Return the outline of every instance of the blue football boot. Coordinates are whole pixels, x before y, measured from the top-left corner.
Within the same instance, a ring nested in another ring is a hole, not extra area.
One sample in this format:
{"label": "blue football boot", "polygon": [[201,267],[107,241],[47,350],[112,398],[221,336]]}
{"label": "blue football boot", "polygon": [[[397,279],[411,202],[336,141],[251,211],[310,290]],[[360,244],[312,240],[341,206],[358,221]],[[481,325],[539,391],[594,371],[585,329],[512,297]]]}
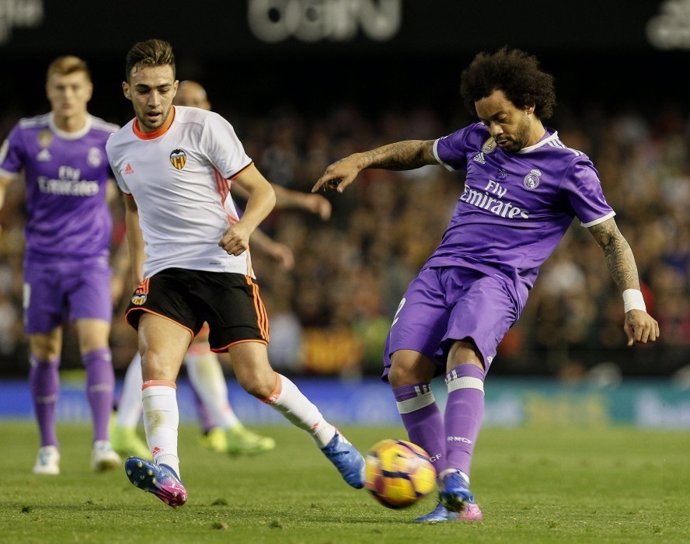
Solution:
{"label": "blue football boot", "polygon": [[341,474],[344,480],[351,486],[358,489],[362,488],[364,484],[364,474],[365,462],[363,457],[355,447],[339,433],[337,431],[335,435],[325,447],[320,449],[335,466]]}
{"label": "blue football boot", "polygon": [[172,507],[178,507],[184,505],[187,500],[187,491],[175,472],[172,468],[164,464],[158,465],[151,461],[136,457],[129,457],[125,463],[125,471],[131,483],[139,488],[155,495],[162,501]]}

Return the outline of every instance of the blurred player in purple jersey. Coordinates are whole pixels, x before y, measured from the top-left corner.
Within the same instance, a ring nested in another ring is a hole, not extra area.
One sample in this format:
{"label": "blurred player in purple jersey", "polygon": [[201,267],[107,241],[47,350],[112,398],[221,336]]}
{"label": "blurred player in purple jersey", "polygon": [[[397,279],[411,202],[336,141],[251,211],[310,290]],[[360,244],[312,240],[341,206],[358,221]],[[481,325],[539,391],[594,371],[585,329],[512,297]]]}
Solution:
{"label": "blurred player in purple jersey", "polygon": [[106,140],[118,127],[90,115],[86,107],[92,95],[92,84],[88,67],[84,61],[74,56],[64,56],[54,60],[48,67],[46,89],[51,108],[51,113],[19,120],[0,150],[0,207],[8,184],[22,172],[26,183],[27,224],[25,229],[24,288],[25,329],[29,338],[31,366],[29,381],[40,432],[40,446],[33,472],[37,474],[59,474],[59,447],[55,425],[55,413],[59,390],[59,370],[64,320],[74,321],[79,341],[79,347],[87,377],[86,392],[92,413],[94,431],[91,460],[92,469],[98,472],[121,465],[120,457],[111,449],[108,434],[108,421],[113,399],[114,377],[108,341],[112,314],[110,283],[109,248],[112,226],[106,195],[111,174],[105,151]]}
{"label": "blurred player in purple jersey", "polygon": [[[563,145],[556,132],[541,123],[551,116],[556,101],[552,76],[540,70],[537,59],[521,51],[504,48],[493,54],[479,53],[461,76],[461,95],[470,112],[480,120],[438,140],[398,142],[351,155],[330,165],[312,189],[345,190],[365,167],[404,170],[435,164],[466,172],[464,188],[441,242],[409,286],[393,319],[384,355],[384,378],[391,384],[401,418],[411,440],[428,451],[439,473],[439,503],[435,510],[417,521],[480,520],[483,516],[469,488],[470,463],[484,412],[484,380],[503,336],[519,317],[541,266],[562,238],[574,218],[587,228],[603,251],[612,279],[622,294],[625,310],[624,329],[630,345],[655,341],[659,335],[658,323],[646,312],[633,253],[617,227],[613,212],[604,197],[597,172],[587,155]],[[444,414],[439,410],[430,387],[432,377],[443,375],[449,392]]]}

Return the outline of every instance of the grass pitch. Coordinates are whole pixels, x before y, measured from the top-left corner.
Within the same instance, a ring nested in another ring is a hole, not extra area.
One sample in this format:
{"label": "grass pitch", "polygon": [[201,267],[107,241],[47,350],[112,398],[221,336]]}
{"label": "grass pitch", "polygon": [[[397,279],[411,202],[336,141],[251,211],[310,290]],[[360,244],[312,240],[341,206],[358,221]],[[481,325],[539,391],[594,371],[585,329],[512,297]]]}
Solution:
{"label": "grass pitch", "polygon": [[[0,422],[2,457],[0,487],[0,543],[97,543],[122,544],[222,543],[303,543],[334,544],[423,542],[430,543],[609,543],[690,542],[690,433],[642,431],[629,429],[485,429],[480,436],[473,468],[473,489],[485,514],[484,523],[415,524],[411,519],[432,509],[435,501],[432,496],[406,510],[394,511],[383,508],[364,492],[348,488],[304,432],[285,426],[259,429],[277,438],[278,449],[262,456],[232,458],[206,451],[197,445],[197,429],[183,426],[180,437],[183,477],[189,493],[189,502],[176,511],[128,483],[123,470],[97,476],[89,471],[90,431],[87,425],[59,424],[62,456],[62,474],[56,477],[31,475],[38,435],[33,422]],[[344,428],[344,432],[362,451],[383,437],[405,438],[402,428]]]}

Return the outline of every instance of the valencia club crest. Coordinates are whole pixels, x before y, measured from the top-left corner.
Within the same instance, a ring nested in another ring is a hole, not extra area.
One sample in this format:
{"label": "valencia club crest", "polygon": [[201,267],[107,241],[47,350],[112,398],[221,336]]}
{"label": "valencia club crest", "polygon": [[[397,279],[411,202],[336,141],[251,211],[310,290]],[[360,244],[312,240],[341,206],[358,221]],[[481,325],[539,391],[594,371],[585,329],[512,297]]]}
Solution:
{"label": "valencia club crest", "polygon": [[186,163],[186,158],[187,160],[186,153],[181,149],[177,148],[172,151],[170,155],[170,162],[176,169],[181,170],[183,169]]}

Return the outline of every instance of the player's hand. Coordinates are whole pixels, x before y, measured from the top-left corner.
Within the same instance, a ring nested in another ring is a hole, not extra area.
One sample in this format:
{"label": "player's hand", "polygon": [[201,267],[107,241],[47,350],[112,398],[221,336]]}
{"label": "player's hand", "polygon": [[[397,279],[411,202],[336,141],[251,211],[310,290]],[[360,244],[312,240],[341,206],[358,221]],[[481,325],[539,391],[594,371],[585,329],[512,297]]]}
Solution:
{"label": "player's hand", "polygon": [[249,238],[252,232],[248,232],[242,225],[240,221],[227,229],[218,244],[222,248],[229,254],[237,256],[248,250],[249,246]]}
{"label": "player's hand", "polygon": [[635,343],[644,343],[657,341],[660,335],[659,325],[657,321],[644,311],[632,309],[626,313],[625,318],[624,330],[628,340],[626,345],[631,346]]}
{"label": "player's hand", "polygon": [[111,301],[114,307],[118,305],[124,293],[125,287],[125,279],[122,274],[113,274],[111,281]]}
{"label": "player's hand", "polygon": [[312,193],[322,190],[335,190],[340,193],[352,183],[361,170],[358,164],[358,158],[356,153],[333,163],[327,167],[325,172],[319,179],[312,188]]}
{"label": "player's hand", "polygon": [[330,219],[332,211],[332,206],[329,200],[319,194],[306,194],[307,202],[307,206],[308,210],[317,215],[324,221]]}
{"label": "player's hand", "polygon": [[293,251],[286,244],[275,242],[265,249],[268,256],[278,264],[283,270],[289,271],[293,269],[295,263]]}

